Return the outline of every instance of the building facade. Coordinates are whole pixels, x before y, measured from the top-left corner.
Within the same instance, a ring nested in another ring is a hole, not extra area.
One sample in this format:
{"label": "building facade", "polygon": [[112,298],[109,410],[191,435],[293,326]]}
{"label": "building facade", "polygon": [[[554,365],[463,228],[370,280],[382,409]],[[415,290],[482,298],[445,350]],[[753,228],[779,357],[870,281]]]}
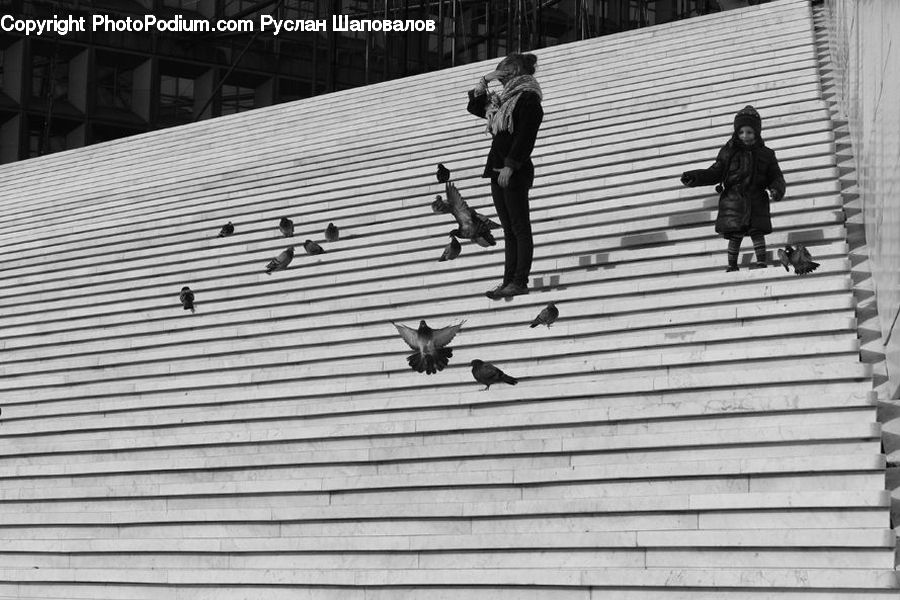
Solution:
{"label": "building facade", "polygon": [[17,19],[86,18],[104,14],[116,19],[139,18],[150,13],[161,19],[256,19],[264,15],[283,20],[329,20],[333,14],[365,19],[429,19],[435,21],[435,31],[402,33],[321,31],[285,32],[181,32],[75,31],[65,34],[27,35],[8,26],[0,34],[0,162],[9,162],[158,129],[499,56],[747,5],[759,0],[107,0],[0,0],[0,13]]}

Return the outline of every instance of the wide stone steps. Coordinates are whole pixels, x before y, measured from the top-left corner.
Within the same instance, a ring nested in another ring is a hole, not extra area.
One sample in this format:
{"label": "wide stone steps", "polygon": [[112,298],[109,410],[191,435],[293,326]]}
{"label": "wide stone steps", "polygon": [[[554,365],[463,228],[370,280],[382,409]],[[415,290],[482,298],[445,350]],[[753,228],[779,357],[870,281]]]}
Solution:
{"label": "wide stone steps", "polygon": [[[403,322],[409,313],[423,314],[416,304],[432,295],[437,301],[430,318],[454,318],[462,311],[484,310],[494,306],[481,295],[485,283],[493,280],[487,267],[472,267],[476,272],[473,284],[461,265],[454,275],[418,275],[405,285],[401,277],[391,286],[386,279],[371,286],[369,295],[342,286],[329,294],[330,287],[297,292],[302,301],[291,302],[294,293],[239,295],[215,301],[209,309],[202,308],[204,288],[196,286],[198,312],[194,315],[182,310],[175,294],[170,293],[168,302],[137,312],[126,303],[116,303],[104,313],[97,307],[64,310],[70,319],[51,317],[44,323],[37,322],[42,313],[34,312],[23,317],[10,316],[10,326],[3,332],[14,339],[7,342],[12,348],[27,336],[44,340],[51,334],[53,343],[83,341],[98,337],[160,333],[159,322],[171,323],[173,310],[181,320],[177,324],[167,325],[166,330],[194,329],[216,324],[243,325],[262,319],[314,317],[316,327],[345,324],[357,314],[363,314],[365,319]],[[545,303],[549,292],[556,292],[560,300],[580,298],[593,293],[612,300],[603,304],[604,310],[615,312],[627,297],[637,294],[653,296],[656,304],[684,299],[695,304],[711,304],[710,294],[702,289],[719,286],[712,299],[718,302],[731,301],[734,294],[728,289],[721,289],[721,256],[716,269],[690,270],[675,276],[684,292],[661,299],[657,295],[669,289],[675,264],[658,258],[651,264],[634,263],[621,269],[608,263],[608,252],[595,248],[587,238],[570,259],[537,261],[545,269],[534,274],[533,283],[537,293],[521,301],[535,306]],[[801,279],[789,276],[778,267],[752,273],[734,274],[735,289],[765,297],[778,297],[831,287],[836,290],[848,285],[849,262],[840,255],[841,241],[837,246],[825,246],[824,250],[839,253],[823,256],[820,271]],[[839,238],[844,230],[840,224],[820,230],[822,238]],[[718,240],[698,241],[694,248],[713,252]],[[648,255],[672,255],[673,249],[661,245]],[[771,235],[773,241],[790,240],[789,235]],[[608,280],[597,281],[598,272],[611,274]],[[263,302],[261,306],[247,307],[247,299]],[[768,282],[762,289],[752,282]],[[650,275],[640,280],[641,273]],[[430,285],[426,290],[417,285]],[[397,307],[393,312],[384,307]]]}
{"label": "wide stone steps", "polygon": [[409,585],[417,586],[490,585],[520,586],[529,585],[611,587],[632,585],[636,578],[641,578],[646,586],[703,587],[727,588],[770,587],[808,589],[810,578],[829,588],[843,586],[894,589],[893,573],[884,570],[866,569],[719,569],[659,568],[639,568],[547,569],[496,569],[480,568],[471,570],[439,568],[356,570],[285,569],[245,570],[233,568],[223,569],[129,569],[125,570],[95,569],[0,569],[0,577],[18,581],[52,582],[57,581],[85,583],[122,582],[149,584],[216,585],[240,585],[249,579],[257,580],[259,585],[295,585],[366,586]]}
{"label": "wide stone steps", "polygon": [[[382,255],[393,250],[398,242],[418,242],[416,248],[445,246],[447,233],[452,227],[452,216],[431,214],[429,204],[433,197],[424,197],[413,207],[392,210],[376,217],[351,217],[349,222],[330,216],[310,226],[303,224],[293,240],[273,237],[277,218],[268,223],[269,239],[256,242],[249,240],[237,245],[214,237],[218,227],[195,232],[191,243],[165,245],[165,251],[139,248],[132,241],[117,254],[118,249],[92,245],[82,260],[76,244],[71,245],[71,255],[60,256],[39,275],[34,273],[33,258],[10,262],[12,275],[19,274],[23,284],[40,281],[40,287],[11,290],[3,304],[21,302],[30,292],[54,289],[49,282],[64,282],[88,275],[96,277],[109,270],[120,271],[128,279],[140,279],[176,271],[186,252],[218,251],[216,255],[197,262],[196,269],[227,265],[260,274],[272,251],[293,244],[300,246],[307,235],[324,243],[322,232],[332,217],[349,234],[347,238],[327,247],[327,253],[316,260],[345,261]],[[665,180],[648,183],[645,188],[633,183],[635,173],[603,180],[606,186],[617,193],[633,191],[638,197],[621,196],[605,202],[572,202],[569,196],[539,204],[535,209],[535,225],[538,235],[574,228],[580,230],[606,223],[630,234],[676,226],[683,227],[709,223],[712,217],[708,194],[690,190],[675,191],[671,172]],[[783,203],[775,204],[773,213],[789,215],[825,206],[836,199],[833,160],[828,154],[832,144],[823,133],[820,158],[809,158],[810,146],[799,147],[796,151],[807,153],[804,157],[793,160],[789,152],[784,165],[785,174],[798,184]],[[633,220],[636,210],[651,203],[660,207],[659,216],[646,222]],[[115,264],[98,263],[98,257],[107,257],[112,254]],[[697,160],[681,165],[675,179],[682,169],[696,165]],[[425,239],[413,237],[412,232],[420,230]],[[252,270],[244,265],[259,262]],[[561,186],[551,179],[546,184]]]}
{"label": "wide stone steps", "polygon": [[[547,134],[550,149],[555,150],[562,151],[566,149],[580,148],[579,153],[582,157],[586,154],[600,156],[609,155],[610,149],[605,149],[595,150],[594,147],[610,142],[616,142],[629,141],[633,144],[648,146],[648,142],[643,142],[639,140],[634,140],[633,134],[638,122],[627,122],[623,127],[625,131],[620,135],[616,136],[613,132],[602,130],[598,131],[600,135],[593,134],[585,140],[591,144],[588,148],[583,148],[584,144],[576,145],[576,143],[571,141],[565,141],[572,139],[572,136],[579,136],[578,132],[573,133],[568,131],[562,131],[559,135],[567,136],[553,145],[553,138],[552,134]],[[675,134],[667,134],[660,138],[670,143],[683,144],[685,138],[691,139],[701,136],[708,140],[709,148],[717,147],[717,140],[719,136],[713,136],[704,129],[698,134],[697,127],[709,127],[709,119],[705,119],[701,121],[683,123],[680,119],[673,122],[671,122],[674,118],[670,118],[670,122],[662,123],[668,128],[678,132]],[[827,124],[827,114],[823,112],[821,108],[811,109],[806,107],[808,103],[800,103],[798,108],[801,112],[795,116],[787,117],[795,120],[799,118],[804,120],[815,119],[806,126],[813,126],[817,123]],[[138,223],[131,221],[123,221],[121,225],[128,225],[129,229],[139,233],[143,230],[148,231],[159,226],[172,225],[177,225],[179,221],[175,220],[168,221],[157,216],[155,220],[148,224]],[[772,133],[770,130],[774,125],[774,130],[777,139],[777,132],[780,128],[782,121],[779,114],[783,109],[775,105],[771,110],[776,111],[773,115],[773,124],[767,124],[768,139],[772,139]],[[220,198],[216,198],[214,203],[209,206],[208,210],[220,210],[222,218],[232,218],[235,214],[235,208],[231,208],[226,212],[221,210],[222,202]],[[260,213],[257,211],[247,216],[255,222],[261,223],[265,221],[259,218]],[[731,111],[725,111],[724,109],[720,116],[725,123],[730,122]],[[475,168],[479,165],[479,161],[470,159],[467,161],[471,164],[473,174],[477,174]],[[258,190],[260,186],[266,183],[256,181],[251,184],[253,190]],[[446,160],[446,149],[440,154],[436,154],[434,158]],[[283,200],[272,203],[280,207],[279,210],[283,210]],[[325,187],[325,193],[333,191],[334,184]],[[285,188],[292,190],[296,189],[297,182],[295,182]],[[429,160],[427,166],[429,172],[433,170],[433,162]],[[262,208],[266,207],[264,203],[260,203],[257,198],[255,204]],[[248,194],[241,194],[242,198],[248,195],[253,195],[253,191],[248,191]],[[54,235],[59,235],[58,227],[55,227]],[[319,197],[318,195],[313,200],[312,207]],[[68,236],[75,238],[73,241],[80,242],[75,236]],[[537,189],[534,193],[539,194],[541,190]],[[809,110],[815,110],[815,113],[809,113]],[[545,158],[552,159],[552,155]],[[813,118],[812,114],[819,115]],[[591,127],[589,123],[584,126]],[[206,212],[212,217],[212,213]],[[470,155],[469,151],[464,154]],[[465,178],[461,183],[464,185]],[[544,138],[544,134],[542,134],[542,141]],[[277,215],[272,216],[277,219]],[[242,226],[241,231],[245,230]],[[337,207],[331,207],[332,210]],[[564,157],[565,153],[560,156]],[[251,228],[255,226],[250,225]]]}
{"label": "wide stone steps", "polygon": [[[628,341],[623,347],[644,347],[652,344],[673,345],[725,339],[716,325],[733,320],[740,310],[741,328],[751,335],[762,336],[777,334],[779,327],[815,326],[840,329],[855,327],[852,303],[840,293],[807,297],[797,296],[760,303],[746,301],[741,305],[708,306],[704,321],[697,322],[693,309],[685,308],[622,314],[611,313],[589,319],[594,300],[574,300],[566,304],[566,310],[579,313],[580,317],[558,323],[540,334],[539,339],[564,341],[572,336],[590,334],[611,344]],[[226,336],[212,336],[210,332],[182,332],[165,341],[210,358],[242,353],[248,356],[268,351],[258,348],[259,339],[266,336],[271,348],[284,348],[307,352],[315,351],[322,342],[336,347],[327,356],[344,346],[349,350],[351,342],[358,337],[387,345],[397,340],[382,324],[360,325],[353,333],[338,329],[315,330],[316,340],[301,338],[305,329],[301,319],[284,319],[277,335],[267,335],[264,327],[249,325]],[[145,365],[167,361],[169,348],[154,336],[147,336],[144,345],[125,344],[120,337],[93,343],[60,345],[56,348],[39,346],[29,352],[21,351],[21,360],[0,364],[0,373],[9,374],[29,372],[41,365],[48,374],[67,368],[88,368],[103,365],[127,365],[140,359]],[[492,327],[465,326],[466,337],[460,336],[460,344],[471,346],[472,338],[469,334],[485,334],[496,329],[504,331],[508,340],[522,339],[527,335],[536,335],[521,325],[538,309],[527,307],[507,311],[507,318],[496,321]],[[30,407],[27,412],[13,413],[5,420],[8,428],[16,419],[41,415],[40,407]]]}
{"label": "wide stone steps", "polygon": [[[734,282],[731,288],[721,289],[721,257],[718,269],[692,270],[675,274],[676,263],[661,257],[619,268],[607,266],[605,253],[591,252],[586,241],[583,254],[576,254],[574,260],[544,271],[538,278],[547,282],[520,303],[533,308],[543,306],[552,294],[560,302],[595,297],[605,298],[597,307],[597,316],[635,310],[637,305],[625,301],[636,296],[650,300],[646,307],[711,304],[734,301],[738,291],[760,300],[846,289],[849,285],[849,262],[840,256],[841,243],[827,247],[834,259],[824,258],[819,272],[802,278],[789,276],[778,267],[761,271],[730,274]],[[202,309],[202,296],[197,299],[198,313],[191,315],[176,303],[139,313],[126,310],[108,316],[103,330],[89,329],[90,324],[105,322],[100,314],[69,321],[60,319],[45,328],[38,325],[11,327],[6,331],[21,336],[7,343],[22,345],[31,330],[43,331],[44,335],[56,334],[51,340],[61,342],[86,341],[99,336],[112,337],[159,334],[158,321],[171,321],[173,310],[181,320],[166,329],[173,331],[203,328],[216,324],[236,326],[249,325],[263,318],[278,319],[316,318],[307,329],[314,330],[346,324],[350,319],[360,326],[391,321],[401,322],[423,312],[415,303],[427,298],[428,290],[403,285],[399,277],[395,286],[381,285],[368,296],[357,293],[334,294],[324,290],[311,291],[303,303],[291,302],[288,294],[262,298],[266,305],[241,311],[238,299],[218,301],[216,307]],[[430,283],[438,302],[428,318],[455,319],[451,315],[486,312],[493,307],[465,278],[465,272],[460,268],[455,281],[449,277],[428,279],[419,276],[414,282]],[[682,292],[667,295],[672,278],[678,279]],[[844,230],[841,226],[833,226],[827,232],[837,237]],[[698,242],[695,247],[713,249],[714,241]],[[671,248],[661,247],[654,254],[672,254]],[[487,269],[482,268],[480,280],[490,281]],[[610,279],[597,281],[597,273],[608,273]],[[33,338],[44,340],[43,336],[31,334]],[[511,309],[517,303],[503,303]]]}
{"label": "wide stone steps", "polygon": [[[7,368],[0,384],[7,382],[8,387],[19,388],[55,385],[75,385],[81,382],[180,374],[186,376],[222,369],[275,368],[286,363],[296,366],[305,365],[304,373],[309,376],[328,376],[336,368],[342,371],[401,371],[388,368],[396,350],[391,348],[394,337],[382,335],[366,343],[353,345],[351,353],[335,358],[335,348],[298,348],[292,344],[280,349],[253,352],[222,346],[219,350],[221,356],[211,357],[217,350],[208,343],[196,349],[201,358],[186,358],[173,368],[162,350],[154,356],[139,355],[134,357],[135,362],[104,364],[96,359],[81,361],[60,359],[57,365],[49,361],[38,362],[30,375],[14,376],[13,369]],[[698,362],[733,359],[738,348],[729,343],[731,336],[709,325],[679,330],[667,328],[656,332],[595,331],[592,322],[576,329],[574,324],[559,332],[540,336],[541,344],[554,344],[560,353],[571,357],[570,362],[577,362],[580,354],[590,352],[603,359],[604,371],[626,369],[630,366],[675,361],[687,351]],[[846,310],[842,317],[830,311],[807,315],[770,318],[758,323],[746,323],[740,330],[747,343],[771,343],[772,337],[780,334],[798,336],[780,348],[783,356],[798,355],[814,343],[818,353],[824,353],[832,343],[858,349],[854,314]],[[455,352],[490,352],[498,354],[509,351],[518,356],[540,356],[521,344],[533,339],[527,328],[517,325],[466,329],[465,342],[454,346]],[[15,433],[16,429],[8,425],[0,436]],[[577,342],[571,337],[577,333]]]}
{"label": "wide stone steps", "polygon": [[[627,390],[623,393],[598,387],[586,391],[584,384],[597,381],[589,376],[571,375],[563,381],[534,385],[520,391],[515,388],[500,388],[490,394],[477,394],[471,385],[455,388],[447,386],[441,395],[428,395],[415,388],[405,392],[395,390],[380,394],[364,393],[354,397],[336,398],[327,397],[302,403],[286,399],[294,396],[279,393],[277,388],[235,401],[211,398],[205,403],[216,407],[218,421],[241,421],[243,417],[259,417],[259,410],[271,409],[278,415],[320,418],[326,414],[351,415],[362,413],[379,413],[415,409],[432,411],[436,408],[457,407],[466,414],[484,415],[526,411],[524,419],[546,418],[526,414],[532,411],[546,412],[547,407],[574,410],[576,415],[586,409],[599,410],[599,414],[617,418],[637,418],[655,416],[714,413],[725,410],[740,412],[758,410],[812,409],[836,406],[874,406],[867,397],[865,384],[866,370],[848,369],[841,381],[839,372],[831,372],[828,381],[820,378],[804,380],[802,390],[811,390],[809,394],[790,388],[798,378],[786,377],[782,387],[773,387],[777,382],[769,381],[766,389],[771,396],[741,389],[740,385],[715,389],[659,390],[645,389],[644,393]],[[178,404],[170,399],[169,404],[193,412],[204,410],[204,403]],[[9,451],[27,449],[27,440],[19,438]],[[232,428],[229,440],[252,441]],[[511,400],[515,400],[526,408],[501,410]],[[121,405],[118,410],[108,409],[113,415],[129,408]],[[170,410],[161,401],[156,410]],[[106,434],[92,436],[104,441]],[[155,407],[144,407],[151,412]]]}
{"label": "wide stone steps", "polygon": [[[568,62],[577,57],[607,51],[612,58],[585,67],[590,70],[607,65],[620,65],[621,72],[608,74],[633,73],[642,67],[635,64],[633,52],[630,56],[627,49],[639,49],[641,57],[648,56],[657,41],[669,46],[663,53],[670,62],[684,56],[692,58],[692,53],[683,51],[683,42],[695,38],[698,30],[703,32],[705,39],[720,40],[721,46],[734,47],[733,34],[728,27],[755,27],[765,30],[775,24],[780,26],[769,34],[778,35],[780,30],[797,27],[797,23],[810,22],[810,17],[803,2],[798,1],[790,5],[783,5],[749,20],[729,15],[722,15],[721,30],[711,33],[708,26],[698,21],[690,21],[677,28],[664,28],[653,32],[643,31],[570,45],[546,53],[548,61]],[[306,101],[305,108],[312,116],[333,115],[334,121],[345,123],[351,131],[355,122],[368,121],[370,115],[397,117],[394,103],[378,114],[378,104],[364,115],[352,114],[353,100],[368,100],[381,94],[400,91],[412,84],[428,91],[446,88],[447,75],[442,73],[421,75],[401,82],[395,81],[368,87],[364,90],[354,90],[353,94],[339,93]],[[214,124],[199,123],[183,129],[193,146],[214,151],[222,149],[212,142],[217,132],[231,133],[245,125],[251,126],[244,134],[264,136],[264,130],[252,128],[261,121],[289,111],[284,107],[275,107],[266,115],[241,115],[240,119],[223,120]],[[136,165],[134,157],[129,155],[128,150],[133,143],[127,140],[109,143],[103,158],[118,159]],[[147,157],[164,153],[175,140],[171,135],[151,133],[144,138],[155,143],[146,152]],[[59,166],[58,162],[69,163],[63,167],[77,166],[83,157],[91,160],[96,150],[89,148],[74,152],[72,158],[60,160],[54,157],[44,159],[47,166]],[[456,69],[452,77],[458,73],[461,81],[470,82],[472,73],[480,73],[480,65],[471,65]],[[349,100],[350,114],[346,115],[334,110],[344,98]],[[546,77],[565,80],[567,73],[550,71]],[[656,83],[643,79],[644,88],[654,88]],[[598,80],[603,82],[616,81],[621,77],[606,77]],[[648,61],[650,68],[661,69],[657,61]],[[32,172],[37,165],[23,169],[22,176]],[[406,99],[412,105],[412,101],[407,94],[397,99],[402,102]],[[694,46],[693,53],[704,51]],[[737,79],[732,72],[727,80]],[[806,45],[801,37],[797,45]],[[380,117],[375,123],[384,122]],[[197,135],[201,131],[207,135]]]}
{"label": "wide stone steps", "polygon": [[[225,288],[218,295],[206,294],[214,309],[227,305],[227,301],[261,296],[263,292],[278,293],[307,290],[318,298],[358,294],[361,286],[372,283],[367,274],[378,278],[379,290],[402,289],[407,277],[428,277],[422,270],[437,266],[432,276],[458,281],[467,275],[466,266],[473,271],[476,278],[488,278],[488,266],[474,266],[473,261],[500,261],[502,250],[480,250],[466,243],[461,256],[450,267],[437,262],[452,225],[442,218],[445,230],[426,246],[419,240],[397,241],[380,252],[361,248],[344,257],[338,253],[309,257],[301,252],[286,273],[263,274],[265,264],[281,250],[276,249],[237,265],[224,264],[221,257],[199,261],[197,277],[189,280],[201,294],[212,286]],[[631,259],[623,264],[626,277],[633,262],[651,260],[655,263],[640,265],[648,273],[671,267],[672,261],[684,257],[697,257],[698,250],[708,252],[702,232],[711,229],[711,223],[702,224],[711,211],[695,212],[656,217],[644,228],[623,232],[614,224],[605,224],[604,214],[582,218],[582,229],[564,229],[562,219],[553,219],[553,230],[535,232],[535,241],[558,251],[560,256],[540,259],[535,264],[534,278],[584,266],[582,256],[593,251],[592,266],[607,269],[619,268],[615,258]],[[149,270],[142,284],[125,290],[108,286],[108,290],[95,290],[87,284],[71,290],[69,299],[59,293],[59,286],[72,282],[73,278],[57,281],[56,300],[33,292],[15,299],[16,305],[4,307],[10,323],[3,329],[11,335],[18,334],[16,326],[35,322],[40,314],[39,308],[46,305],[56,321],[84,318],[99,313],[115,316],[123,313],[171,306],[173,294],[186,279],[174,264],[163,271]],[[775,214],[786,225],[810,230],[770,236],[772,246],[801,241],[817,245],[811,248],[817,260],[829,251],[827,237],[840,236],[842,219],[837,205],[811,201],[805,206],[794,206],[804,212]],[[658,246],[667,243],[679,244],[675,256],[670,245],[663,252]],[[688,271],[707,265],[692,266],[695,260],[681,266]],[[404,261],[398,265],[397,252],[405,252]],[[752,247],[748,242],[743,250],[752,255]],[[560,234],[566,235],[566,241],[557,241]],[[227,277],[228,269],[234,269],[233,277]],[[613,279],[620,277],[618,271],[610,274]],[[198,308],[204,297],[199,295],[197,302]],[[164,277],[157,284],[154,275]],[[634,249],[626,253],[622,247]]]}
{"label": "wide stone steps", "polygon": [[[409,289],[407,282],[411,276],[427,285],[433,278],[449,282],[466,280],[470,269],[475,279],[488,280],[492,267],[472,265],[476,258],[500,260],[500,251],[478,252],[468,245],[452,267],[439,266],[431,276],[421,273],[426,264],[434,264],[442,249],[438,246],[422,251],[419,242],[412,240],[394,245],[391,252],[378,257],[364,258],[367,269],[360,271],[361,260],[338,260],[337,256],[297,257],[289,272],[264,275],[261,267],[278,252],[274,251],[243,267],[248,272],[241,277],[241,266],[220,292],[212,294],[207,289],[225,282],[228,266],[219,267],[222,279],[204,277],[211,270],[203,269],[204,276],[191,281],[197,294],[198,320],[207,312],[225,311],[239,301],[246,307],[248,298],[269,305],[278,303],[285,292],[304,294],[321,301],[344,297],[351,301],[373,283],[365,278],[370,272],[378,278],[377,292]],[[570,238],[562,243],[550,241],[562,231],[536,233],[535,241],[560,252],[560,256],[536,260],[534,278],[560,275],[558,283],[576,283],[592,274],[583,272],[585,265],[609,271],[611,281],[639,273],[672,272],[675,259],[687,271],[710,267],[708,261],[684,261],[681,244],[688,257],[712,251],[715,240],[703,239],[702,231],[710,229],[682,221],[677,229],[665,231],[660,227],[623,236],[614,234],[606,239],[591,237],[594,231],[598,237],[614,231],[614,225],[600,225],[566,235]],[[74,290],[68,303],[63,298],[45,303],[53,309],[48,324],[64,321],[76,323],[96,315],[109,324],[128,319],[138,309],[151,318],[157,314],[170,315],[173,302],[177,306],[177,292],[186,278],[178,278],[177,269],[165,286],[85,297],[89,288]],[[782,221],[797,227],[820,225],[821,229],[787,234],[774,234],[770,237],[772,246],[803,240],[823,245],[811,248],[817,260],[829,255],[828,238],[839,240],[844,228],[834,206],[811,214],[782,215]],[[30,303],[25,296],[16,310],[7,308],[8,324],[3,330],[10,338],[28,333],[27,325],[39,322],[41,304]],[[417,261],[398,265],[393,253],[405,251]],[[308,279],[294,279],[296,273],[307,273],[313,269],[324,272]],[[672,246],[658,247],[668,242],[680,244],[674,258]],[[614,259],[627,257],[631,259],[620,268]],[[439,237],[441,247],[447,243],[446,231]],[[768,277],[784,276],[780,268]],[[660,217],[659,224],[674,220],[670,217]],[[745,244],[744,253],[749,256],[753,249]],[[210,309],[198,309],[205,302]],[[623,252],[622,246],[635,248]],[[641,260],[653,262],[638,265]]]}
{"label": "wide stone steps", "polygon": [[[614,473],[617,465],[637,464],[635,468],[640,471],[647,465],[639,464],[649,459],[667,461],[668,474],[677,473],[684,466],[676,463],[715,459],[716,448],[704,448],[673,451],[671,455],[662,455],[659,448],[648,452],[629,452],[628,446],[612,445],[612,449],[592,450],[576,440],[566,440],[566,452],[580,452],[570,460],[563,452],[525,453],[494,457],[454,456],[450,457],[409,459],[395,458],[390,462],[360,460],[350,461],[336,458],[318,463],[285,456],[264,466],[265,470],[252,460],[209,461],[199,467],[182,466],[164,470],[138,464],[134,473],[122,472],[73,473],[73,469],[65,470],[65,476],[42,475],[37,477],[20,474],[4,477],[9,485],[17,487],[1,495],[4,500],[20,499],[24,493],[39,494],[41,489],[56,495],[55,486],[66,486],[66,493],[76,493],[75,488],[87,498],[100,480],[111,488],[120,487],[125,480],[147,486],[153,482],[165,485],[175,485],[184,481],[226,481],[250,483],[264,479],[278,482],[288,487],[299,479],[319,481],[324,487],[336,472],[350,477],[391,476],[427,481],[430,473],[447,472],[459,477],[460,485],[478,484],[502,471],[507,474],[515,473],[516,482],[530,482],[534,480],[551,480],[557,477],[584,479],[595,473]],[[728,460],[750,450],[758,458],[769,457],[795,458],[803,465],[804,458],[822,452],[823,440],[830,440],[837,446],[843,440],[823,434],[813,439],[817,444],[800,439],[792,445],[789,433],[779,437],[777,432],[762,436],[764,441],[774,445],[749,449],[754,444],[744,441],[740,447],[730,448],[722,442],[722,469],[736,468]],[[878,438],[876,430],[858,434],[843,444],[841,452],[862,445],[862,450],[871,449],[873,444],[855,444],[857,437]],[[705,432],[712,440],[732,432]],[[664,430],[660,437],[672,440],[680,437]],[[761,469],[765,467],[741,465],[741,469]],[[640,439],[629,441],[641,448]]]}
{"label": "wide stone steps", "polygon": [[[404,600],[453,600],[460,597],[476,600],[591,600],[599,594],[615,593],[619,598],[636,599],[678,598],[684,600],[721,598],[723,590],[706,591],[695,588],[686,591],[675,588],[646,588],[637,590],[626,588],[586,588],[512,587],[456,585],[444,587],[431,587],[424,590],[402,586],[343,588],[312,586],[298,590],[282,586],[256,586],[251,589],[255,595],[274,600],[383,600],[400,598]],[[63,585],[24,583],[0,588],[13,595],[0,597],[13,599],[34,598],[60,600],[94,600],[98,598],[123,600],[181,600],[197,598],[203,600],[247,600],[247,590],[240,587],[226,589],[219,586],[192,586],[188,588],[174,589],[168,586],[141,586],[80,584],[77,596],[67,592],[71,587]],[[891,597],[896,592],[889,590],[873,591],[862,593],[838,592],[839,596],[828,592],[813,593],[798,591],[799,595],[811,598],[865,600],[875,597]],[[771,597],[769,590],[762,588],[755,591],[740,589],[728,590],[729,597],[744,600],[757,600]]]}

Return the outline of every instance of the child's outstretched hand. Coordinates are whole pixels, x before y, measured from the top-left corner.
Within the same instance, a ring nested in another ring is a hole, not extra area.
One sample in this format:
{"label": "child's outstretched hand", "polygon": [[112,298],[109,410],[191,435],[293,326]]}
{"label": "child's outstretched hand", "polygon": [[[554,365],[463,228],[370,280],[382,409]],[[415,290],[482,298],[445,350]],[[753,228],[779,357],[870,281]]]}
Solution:
{"label": "child's outstretched hand", "polygon": [[681,182],[684,186],[693,187],[696,183],[696,178],[692,175],[686,172],[681,176]]}
{"label": "child's outstretched hand", "polygon": [[775,193],[772,189],[768,188],[767,187],[766,192],[767,196],[770,201],[777,201],[781,199],[777,198]]}

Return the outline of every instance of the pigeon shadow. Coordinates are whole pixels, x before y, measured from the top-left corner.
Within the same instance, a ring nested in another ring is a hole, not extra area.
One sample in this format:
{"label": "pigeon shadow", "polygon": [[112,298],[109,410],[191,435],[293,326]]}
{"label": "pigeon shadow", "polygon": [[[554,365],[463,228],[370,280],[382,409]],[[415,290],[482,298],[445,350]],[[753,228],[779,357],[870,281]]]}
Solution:
{"label": "pigeon shadow", "polygon": [[323,237],[321,240],[314,240],[320,243],[335,243],[343,241],[357,239],[363,237],[361,234],[350,234],[348,235],[341,232],[339,239],[333,242],[329,241]]}

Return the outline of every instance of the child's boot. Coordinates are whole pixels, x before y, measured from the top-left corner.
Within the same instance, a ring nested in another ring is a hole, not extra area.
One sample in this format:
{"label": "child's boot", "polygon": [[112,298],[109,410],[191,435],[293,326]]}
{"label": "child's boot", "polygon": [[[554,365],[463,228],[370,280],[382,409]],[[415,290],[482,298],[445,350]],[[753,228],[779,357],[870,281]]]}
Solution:
{"label": "child's boot", "polygon": [[751,237],[754,245],[754,250],[756,259],[756,263],[750,266],[750,269],[756,269],[767,268],[767,255],[765,238],[761,235]]}
{"label": "child's boot", "polygon": [[742,237],[731,237],[729,240],[727,253],[728,265],[726,272],[739,271],[737,264],[741,241]]}

